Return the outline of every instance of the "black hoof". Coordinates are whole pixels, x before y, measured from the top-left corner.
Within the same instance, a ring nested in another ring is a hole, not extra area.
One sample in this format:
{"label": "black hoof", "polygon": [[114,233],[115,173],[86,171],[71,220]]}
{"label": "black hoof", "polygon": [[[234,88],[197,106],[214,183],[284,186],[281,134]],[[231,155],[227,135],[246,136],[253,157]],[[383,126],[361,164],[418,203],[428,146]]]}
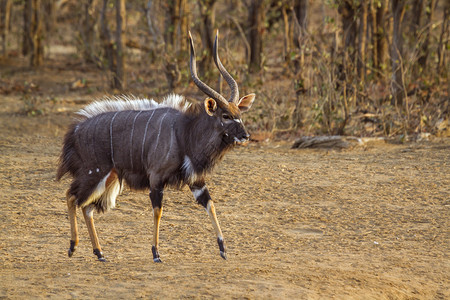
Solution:
{"label": "black hoof", "polygon": [[162,260],[161,260],[158,252],[155,246],[152,246],[153,261],[157,263],[162,263]]}
{"label": "black hoof", "polygon": [[219,238],[217,240],[219,247],[221,257],[226,260],[227,258],[226,252],[223,239]]}
{"label": "black hoof", "polygon": [[71,240],[70,243],[70,247],[68,251],[68,256],[71,257],[72,257],[74,252],[75,252],[75,248],[76,242]]}
{"label": "black hoof", "polygon": [[98,249],[94,249],[93,252],[98,258],[98,260],[102,262],[106,262],[106,260],[103,255],[103,253]]}

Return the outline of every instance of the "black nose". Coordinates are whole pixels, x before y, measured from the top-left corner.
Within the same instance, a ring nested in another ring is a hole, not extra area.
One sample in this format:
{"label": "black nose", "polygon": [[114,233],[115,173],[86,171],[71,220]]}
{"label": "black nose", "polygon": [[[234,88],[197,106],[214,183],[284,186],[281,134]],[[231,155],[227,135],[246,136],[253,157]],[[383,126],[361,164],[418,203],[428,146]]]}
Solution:
{"label": "black nose", "polygon": [[244,136],[245,139],[248,140],[249,140],[250,135],[249,135],[247,132]]}

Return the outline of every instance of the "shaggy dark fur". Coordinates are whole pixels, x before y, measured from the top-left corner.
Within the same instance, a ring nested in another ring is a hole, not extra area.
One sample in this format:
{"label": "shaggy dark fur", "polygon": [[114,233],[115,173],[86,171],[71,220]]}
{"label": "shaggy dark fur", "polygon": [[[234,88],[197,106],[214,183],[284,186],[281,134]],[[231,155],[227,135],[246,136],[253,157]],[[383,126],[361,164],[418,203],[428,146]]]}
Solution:
{"label": "shaggy dark fur", "polygon": [[[247,135],[242,125],[236,122],[228,122],[226,126],[220,116],[212,117],[206,114],[201,104],[193,104],[186,113],[174,108],[164,106],[142,111],[129,110],[105,112],[72,125],[65,137],[57,175],[58,181],[65,173],[70,173],[74,179],[68,192],[76,198],[76,205],[81,206],[89,198],[101,180],[113,169],[117,173],[120,184],[124,180],[130,188],[138,190],[145,189],[161,189],[168,185],[173,186],[190,185],[197,181],[202,182],[204,174],[211,169],[234,143],[234,135],[241,139]],[[94,202],[98,211],[107,211],[106,202]]]}

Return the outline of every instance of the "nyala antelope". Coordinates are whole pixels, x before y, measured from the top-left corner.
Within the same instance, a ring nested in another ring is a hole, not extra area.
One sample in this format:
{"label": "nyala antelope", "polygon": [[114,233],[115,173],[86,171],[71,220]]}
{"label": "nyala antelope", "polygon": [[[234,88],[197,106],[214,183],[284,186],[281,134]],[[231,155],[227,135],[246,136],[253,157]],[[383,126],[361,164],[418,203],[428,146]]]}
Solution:
{"label": "nyala antelope", "polygon": [[241,119],[241,114],[250,108],[255,98],[255,94],[250,94],[240,98],[237,83],[222,65],[218,55],[218,32],[216,36],[213,51],[215,64],[231,89],[229,101],[199,79],[197,74],[195,52],[192,37],[189,31],[190,51],[190,70],[194,83],[209,97],[201,103],[190,103],[182,96],[172,94],[168,96],[159,104],[152,100],[121,96],[92,103],[78,112],[81,118],[71,126],[65,136],[57,176],[58,180],[68,172],[74,177],[66,194],[71,231],[71,237],[68,255],[72,256],[78,243],[78,234],[76,213],[77,207],[81,208],[88,230],[94,253],[100,261],[105,261],[94,226],[93,211],[104,212],[115,207],[116,198],[120,192],[124,181],[131,189],[138,190],[149,189],[154,218],[152,254],[154,262],[162,262],[158,251],[159,225],[163,210],[163,191],[166,186],[178,187],[188,185],[196,201],[205,208],[212,222],[216,234],[221,257],[227,259],[223,236],[216,215],[214,205],[205,183],[205,174],[210,171],[229,149],[248,140],[249,136]]}

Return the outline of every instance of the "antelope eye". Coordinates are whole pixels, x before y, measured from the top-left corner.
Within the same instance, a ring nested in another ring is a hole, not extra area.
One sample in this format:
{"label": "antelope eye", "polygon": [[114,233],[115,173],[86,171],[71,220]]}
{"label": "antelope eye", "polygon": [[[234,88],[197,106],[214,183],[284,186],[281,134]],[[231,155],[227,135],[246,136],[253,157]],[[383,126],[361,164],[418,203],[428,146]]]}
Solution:
{"label": "antelope eye", "polygon": [[223,113],[222,118],[226,120],[230,120],[231,118],[231,116],[227,114],[224,114]]}

